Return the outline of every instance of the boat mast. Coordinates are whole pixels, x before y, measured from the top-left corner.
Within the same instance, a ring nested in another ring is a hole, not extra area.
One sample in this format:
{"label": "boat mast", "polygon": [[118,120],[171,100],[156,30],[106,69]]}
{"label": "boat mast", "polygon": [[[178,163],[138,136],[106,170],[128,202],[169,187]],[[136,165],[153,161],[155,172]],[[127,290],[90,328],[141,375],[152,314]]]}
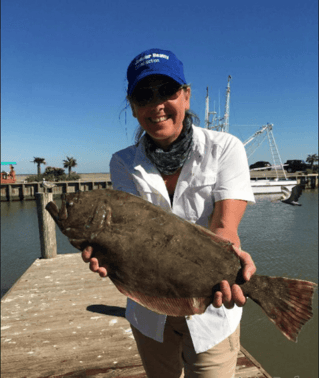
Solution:
{"label": "boat mast", "polygon": [[205,126],[208,130],[209,128],[209,123],[210,125],[209,118],[209,102],[208,87],[206,88],[207,90],[206,98],[205,111]]}
{"label": "boat mast", "polygon": [[[208,86],[207,89],[206,99],[205,116],[205,127],[208,129],[212,129],[218,131],[225,132],[229,133],[229,123],[230,101],[230,83],[231,77],[229,74],[228,79],[228,81],[226,91],[226,97],[225,110],[224,117],[220,118],[215,111],[211,112],[209,110],[209,103]],[[210,116],[211,115],[213,116],[211,121],[209,120]]]}
{"label": "boat mast", "polygon": [[228,81],[226,91],[226,97],[225,110],[223,126],[223,130],[222,131],[229,133],[229,121],[230,103],[230,83],[231,77],[229,74],[228,79]]}
{"label": "boat mast", "polygon": [[[211,112],[209,110],[209,101],[208,86],[207,89],[206,99],[205,114],[205,127],[208,129],[215,129],[216,125],[215,127],[214,125],[216,121],[216,115],[217,113],[215,111]],[[210,115],[212,115],[212,121],[209,121]]]}

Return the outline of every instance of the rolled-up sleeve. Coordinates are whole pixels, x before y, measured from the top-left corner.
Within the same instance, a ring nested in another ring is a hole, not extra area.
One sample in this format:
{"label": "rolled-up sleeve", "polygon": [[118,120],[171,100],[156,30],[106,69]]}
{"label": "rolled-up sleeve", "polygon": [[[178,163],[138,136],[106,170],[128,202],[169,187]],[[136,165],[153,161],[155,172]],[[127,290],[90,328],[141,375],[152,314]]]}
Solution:
{"label": "rolled-up sleeve", "polygon": [[214,147],[213,152],[214,158],[216,158],[218,162],[217,180],[213,192],[214,192],[215,202],[227,199],[233,199],[244,200],[251,203],[255,203],[254,195],[250,183],[250,176],[248,162],[246,152],[243,143],[236,137],[229,135],[229,137],[224,145],[219,145]]}

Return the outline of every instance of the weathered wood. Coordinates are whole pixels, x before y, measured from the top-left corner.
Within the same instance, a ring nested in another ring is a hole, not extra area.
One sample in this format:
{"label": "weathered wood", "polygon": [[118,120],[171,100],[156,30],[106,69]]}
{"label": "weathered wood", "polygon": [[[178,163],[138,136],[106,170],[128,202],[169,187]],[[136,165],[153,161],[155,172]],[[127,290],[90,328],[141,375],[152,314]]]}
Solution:
{"label": "weathered wood", "polygon": [[[58,198],[64,193],[72,193],[78,191],[82,191],[93,190],[103,188],[112,188],[112,182],[108,180],[81,180],[79,181],[55,182],[56,186],[53,190],[54,197]],[[22,189],[22,185],[24,185],[24,199],[35,199],[35,192],[43,192],[42,184],[38,183],[17,183],[13,184],[1,184],[1,201],[16,200],[20,200],[22,199],[20,194]],[[305,175],[301,173],[286,173],[287,177],[294,179],[306,189],[313,189],[318,187],[318,174],[311,174]],[[265,178],[275,178],[274,172],[260,172],[256,171],[250,173],[252,179]]]}
{"label": "weathered wood", "polygon": [[[16,183],[14,184],[1,184],[1,201],[17,200],[28,199],[35,199],[35,193],[43,193],[44,191],[41,183]],[[66,182],[55,182],[56,186],[52,190],[54,198],[61,197],[62,194],[67,193],[73,193],[77,191],[84,191],[93,190],[101,188],[111,188],[112,186],[111,181],[70,181]]]}
{"label": "weathered wood", "polygon": [[8,198],[8,201],[12,201],[12,186],[10,185],[8,185],[8,196],[7,194]]}
{"label": "weathered wood", "polygon": [[26,185],[22,184],[22,188],[21,195],[20,199],[23,200],[25,197],[25,186]]}
{"label": "weathered wood", "polygon": [[[259,377],[272,378],[270,374],[266,372],[266,371],[256,359],[242,346],[238,357],[237,363],[236,378],[242,378],[254,376],[255,377]],[[252,374],[252,370],[256,371],[253,376]],[[244,370],[242,372],[238,371],[240,370]],[[240,368],[244,367],[244,369]],[[249,373],[249,369],[251,370]],[[251,375],[246,375],[249,374]]]}
{"label": "weathered wood", "polygon": [[44,209],[48,202],[53,201],[53,193],[36,193],[37,212],[38,218],[39,232],[40,236],[41,254],[42,258],[46,259],[53,258],[57,256],[57,251],[55,223],[50,214]]}
{"label": "weathered wood", "polygon": [[[125,318],[126,297],[120,294],[108,278],[100,278],[97,274],[93,274],[83,262],[79,253],[59,255],[54,259],[37,259],[8,293],[1,300],[1,378],[56,378],[60,377],[87,378],[112,378],[116,377],[147,378],[144,371],[129,324]],[[249,356],[243,347],[239,353],[236,371],[236,378],[270,377]]]}

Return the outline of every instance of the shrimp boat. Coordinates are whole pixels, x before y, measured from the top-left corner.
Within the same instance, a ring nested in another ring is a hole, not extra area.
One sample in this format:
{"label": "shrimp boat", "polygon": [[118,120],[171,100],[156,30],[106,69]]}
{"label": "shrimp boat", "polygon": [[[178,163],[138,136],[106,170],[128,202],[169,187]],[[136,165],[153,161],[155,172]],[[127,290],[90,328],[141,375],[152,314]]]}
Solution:
{"label": "shrimp boat", "polygon": [[[291,193],[292,188],[298,184],[296,180],[288,179],[282,163],[272,130],[273,130],[273,124],[265,124],[243,143],[245,147],[248,159],[268,136],[268,140],[273,162],[272,167],[253,169],[251,171],[262,171],[269,168],[273,171],[270,178],[267,178],[266,173],[250,180],[251,185],[254,194],[281,194],[288,189]],[[230,83],[231,77],[229,74],[226,92],[226,100],[224,116],[222,117],[218,116],[216,111],[210,112],[209,109],[209,103],[208,86],[207,89],[205,115],[205,127],[208,129],[229,133],[229,121],[230,99]]]}

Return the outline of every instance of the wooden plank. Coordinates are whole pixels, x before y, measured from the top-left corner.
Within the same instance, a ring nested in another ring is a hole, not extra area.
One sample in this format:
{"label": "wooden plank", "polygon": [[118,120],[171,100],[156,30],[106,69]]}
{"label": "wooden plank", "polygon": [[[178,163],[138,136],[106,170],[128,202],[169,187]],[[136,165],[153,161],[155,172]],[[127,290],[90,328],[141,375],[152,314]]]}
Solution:
{"label": "wooden plank", "polygon": [[[241,347],[241,353],[243,353],[245,360],[245,365],[247,360],[258,369],[260,375],[256,375],[259,376],[268,378],[272,378],[270,374],[265,371],[265,370],[257,360],[242,346]],[[244,376],[246,375],[242,375],[242,378],[246,377]],[[239,362],[239,360],[237,363],[238,366]],[[236,376],[237,378],[237,375]]]}
{"label": "wooden plank", "polygon": [[[1,201],[22,200],[23,198],[28,199],[35,199],[35,193],[43,193],[42,183],[32,183],[28,184],[20,183],[16,183],[14,184],[1,184]],[[59,198],[64,193],[73,193],[77,191],[89,191],[100,188],[111,188],[112,186],[111,181],[79,181],[56,182],[56,187],[52,188],[52,192],[55,198]]]}
{"label": "wooden plank", "polygon": [[[53,259],[37,259],[9,292],[4,296],[1,302],[1,378],[32,378],[85,377],[106,378],[121,377],[142,378],[146,377],[129,324],[125,318],[126,298],[120,294],[108,278],[101,278],[88,270],[88,265],[84,264],[79,253],[64,255],[59,255]],[[236,378],[271,377],[264,374],[260,365],[249,356],[247,351],[241,351],[238,357]]]}
{"label": "wooden plank", "polygon": [[113,284],[107,279],[102,279],[89,271],[87,265],[82,262],[79,254],[72,255],[60,255],[54,259],[46,260],[37,260],[23,276],[16,287],[2,301],[2,356],[1,377],[23,377],[58,376],[62,374],[87,370],[116,367],[116,369],[132,366],[136,369],[141,364],[129,325],[124,316],[126,298],[118,293]]}

